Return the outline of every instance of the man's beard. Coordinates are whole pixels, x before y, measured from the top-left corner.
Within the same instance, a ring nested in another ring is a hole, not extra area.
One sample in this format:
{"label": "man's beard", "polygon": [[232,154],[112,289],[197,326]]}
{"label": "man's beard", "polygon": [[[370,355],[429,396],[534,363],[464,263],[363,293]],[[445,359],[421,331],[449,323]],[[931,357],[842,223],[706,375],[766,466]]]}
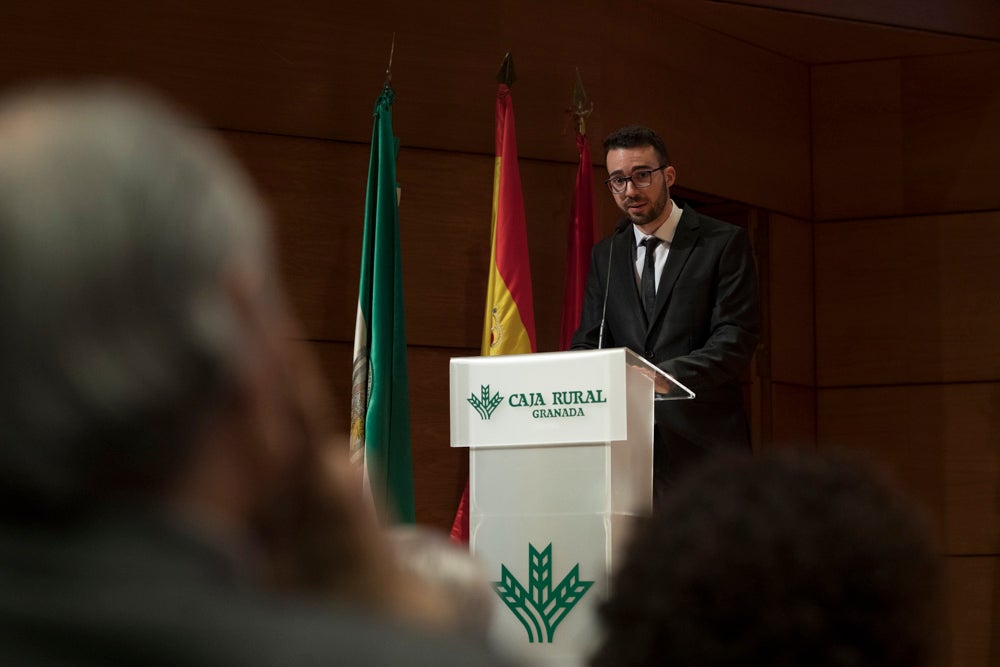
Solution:
{"label": "man's beard", "polygon": [[[649,213],[635,215],[626,211],[626,215],[632,223],[638,226],[642,226],[657,220],[662,214],[666,207],[669,197],[666,187],[661,192],[660,197],[655,201],[649,200]],[[636,200],[630,198],[623,201],[622,204],[626,209],[629,203],[634,203]]]}

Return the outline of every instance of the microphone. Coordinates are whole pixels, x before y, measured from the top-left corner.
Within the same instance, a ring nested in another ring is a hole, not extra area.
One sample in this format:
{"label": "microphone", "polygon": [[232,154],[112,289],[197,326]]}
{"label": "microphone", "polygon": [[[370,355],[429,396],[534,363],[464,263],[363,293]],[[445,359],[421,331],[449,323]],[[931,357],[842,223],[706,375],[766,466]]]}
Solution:
{"label": "microphone", "polygon": [[627,217],[623,217],[616,225],[609,249],[609,257],[607,267],[605,289],[597,349],[602,349],[604,333],[606,324],[606,314],[611,273],[611,269],[615,238],[629,226],[630,221]]}

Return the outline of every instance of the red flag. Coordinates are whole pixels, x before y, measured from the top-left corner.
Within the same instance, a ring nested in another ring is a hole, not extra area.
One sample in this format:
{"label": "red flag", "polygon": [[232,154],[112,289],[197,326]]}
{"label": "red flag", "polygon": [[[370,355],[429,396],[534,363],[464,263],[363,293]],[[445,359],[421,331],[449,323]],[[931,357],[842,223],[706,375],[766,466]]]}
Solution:
{"label": "red flag", "polygon": [[576,137],[579,159],[571,210],[571,217],[567,243],[564,300],[561,324],[560,349],[566,351],[569,347],[574,333],[579,325],[590,261],[590,256],[595,237],[595,221],[593,199],[593,178],[589,145],[586,134],[578,131]]}
{"label": "red flag", "polygon": [[[492,220],[490,272],[488,283],[481,354],[486,356],[535,352],[536,348],[533,307],[525,215],[517,160],[516,139],[512,100],[509,85],[501,83],[498,90],[496,110],[496,149]],[[467,483],[451,531],[452,541],[469,542],[469,488]]]}

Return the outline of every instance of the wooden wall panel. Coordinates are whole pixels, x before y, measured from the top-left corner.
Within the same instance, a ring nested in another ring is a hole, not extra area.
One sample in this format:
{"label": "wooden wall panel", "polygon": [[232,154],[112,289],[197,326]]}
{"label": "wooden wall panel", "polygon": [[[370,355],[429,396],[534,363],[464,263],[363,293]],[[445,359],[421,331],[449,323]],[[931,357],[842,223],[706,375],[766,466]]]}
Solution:
{"label": "wooden wall panel", "polygon": [[353,339],[362,240],[365,187],[369,151],[367,146],[251,133],[223,132],[222,137],[250,172],[271,212],[281,270],[292,302],[309,338],[348,341]]}
{"label": "wooden wall panel", "polygon": [[[895,26],[913,16],[912,2],[907,2],[905,10],[892,17],[894,21],[875,23],[864,23],[835,18],[837,9],[828,7],[832,12],[816,12],[816,0],[801,1],[796,11],[775,11],[768,7],[769,2],[716,2],[708,0],[670,0],[664,3],[669,12],[764,48],[780,52],[800,62],[812,64],[853,62],[939,53],[952,53],[988,49],[995,45],[990,41],[912,30],[900,30]],[[963,9],[952,14],[962,14],[970,1],[964,0],[951,6],[961,5]],[[884,1],[876,3],[864,2],[866,8],[889,4]],[[845,2],[837,0],[833,4],[839,9]]]}
{"label": "wooden wall panel", "polygon": [[[366,145],[224,131],[221,136],[245,164],[273,212],[283,273],[308,338],[343,341],[352,340],[357,297],[368,152]],[[398,178],[401,188],[400,220],[408,335],[410,345],[475,347],[480,345],[489,260],[493,159],[486,156],[402,148],[398,163]],[[527,224],[539,352],[557,349],[564,285],[565,257],[575,165],[524,159],[519,161]],[[610,233],[620,213],[602,183],[606,171],[595,167],[595,205],[598,239]]]}
{"label": "wooden wall panel", "polygon": [[1000,47],[989,51],[814,67],[812,71],[813,163],[816,219],[831,219],[939,213],[1000,208],[1000,193],[994,183],[1000,166]]}
{"label": "wooden wall panel", "polygon": [[947,627],[946,664],[952,667],[994,667],[1000,663],[1000,558],[994,557],[948,558],[945,562],[945,576]]}
{"label": "wooden wall panel", "polygon": [[900,62],[895,60],[815,67],[811,71],[814,215],[816,219],[840,218],[897,214],[903,210],[902,136]]}
{"label": "wooden wall panel", "polygon": [[[683,185],[806,217],[809,209],[808,69],[803,65],[677,18],[631,22],[629,30],[609,31],[620,20],[619,9],[606,3],[563,0],[542,4],[529,0],[494,3],[445,2],[428,11],[426,5],[399,0],[351,5],[349,12],[335,3],[307,0],[288,5],[252,0],[194,4],[173,0],[152,4],[108,0],[83,4],[41,0],[7,9],[0,25],[0,88],[41,77],[122,76],[145,81],[196,111],[213,127],[365,143],[370,137],[373,102],[381,87],[393,32],[397,33],[393,69],[395,128],[404,146],[493,155],[495,74],[507,48],[513,52],[518,76],[514,91],[520,154],[527,158],[573,162],[576,156],[567,113],[577,66],[596,108],[588,127],[597,140],[622,123],[644,122],[660,130],[673,151]],[[670,45],[637,52],[635,44]]]}
{"label": "wooden wall panel", "polygon": [[454,349],[446,350],[422,348],[411,349],[408,357],[410,361],[411,407],[416,511],[419,522],[446,530],[450,529],[468,475],[468,456],[466,450],[450,448],[449,375],[449,360],[453,357],[477,355],[478,349]]}
{"label": "wooden wall panel", "polygon": [[[223,134],[253,175],[274,212],[276,232],[285,278],[309,338],[342,341],[353,339],[359,272],[368,146],[229,132]],[[493,160],[489,157],[404,148],[399,155],[398,178],[402,188],[400,218],[408,335],[410,345],[476,347],[480,344],[489,260]],[[566,239],[575,167],[567,164],[522,160],[520,166],[529,239],[539,350],[556,349],[563,296]]]}
{"label": "wooden wall panel", "polygon": [[[811,205],[808,170],[809,160],[809,130],[801,122],[808,114],[808,67],[734,40],[719,40],[716,32],[675,17],[660,22],[654,13],[651,21],[630,22],[630,30],[604,31],[604,63],[617,63],[603,71],[606,86],[601,90],[603,132],[631,122],[644,122],[661,131],[677,169],[679,184],[704,192],[725,193],[728,198],[807,218]],[[648,26],[648,44],[664,44],[664,49],[651,49],[640,56],[650,69],[631,67],[623,78],[620,63],[635,61],[637,54],[635,29],[644,25]]]}
{"label": "wooden wall panel", "polygon": [[906,489],[924,505],[933,517],[942,543],[948,554],[1000,554],[1000,410],[1000,382],[847,389],[820,389],[818,400],[818,438],[821,447],[837,447],[858,451],[892,471]]}
{"label": "wooden wall panel", "polygon": [[1000,311],[995,302],[1000,289],[1000,212],[821,224],[816,227],[816,280],[818,379],[820,386],[996,380],[1000,377],[1000,350],[994,333],[1000,329]]}
{"label": "wooden wall panel", "polygon": [[864,0],[752,0],[744,4],[838,18],[845,20],[896,26],[954,34],[971,35],[1000,40],[1000,7],[992,0],[963,0],[959,2],[923,2],[915,4],[909,0],[885,0],[875,3]]}
{"label": "wooden wall panel", "polygon": [[[450,448],[449,397],[449,360],[453,357],[476,355],[479,350],[465,349],[436,349],[411,346],[408,351],[408,368],[410,387],[411,428],[416,516],[419,523],[448,531],[467,479],[468,459],[466,450]],[[335,399],[334,412],[340,417],[345,433],[349,420],[350,387],[353,349],[350,343],[315,343],[307,343],[319,360]]]}
{"label": "wooden wall panel", "polygon": [[997,187],[997,176],[1000,172],[1000,42],[993,51],[909,59],[902,66],[904,200],[907,208],[902,213],[933,211],[950,212],[1000,208],[1000,192]]}
{"label": "wooden wall panel", "polygon": [[806,386],[815,386],[815,313],[813,235],[812,223],[772,214],[769,220],[768,236],[770,244],[769,260],[770,280],[770,354],[772,379],[777,382],[793,383]]}
{"label": "wooden wall panel", "polygon": [[771,441],[767,443],[767,447],[815,447],[817,426],[817,393],[816,388],[785,384],[776,382],[771,384]]}
{"label": "wooden wall panel", "polygon": [[1000,352],[993,333],[1000,328],[1000,309],[995,304],[1000,288],[1000,195],[995,185],[1000,156],[1000,48],[986,51],[813,67],[812,86],[814,207],[816,332],[819,444],[858,450],[891,470],[931,513],[944,550],[950,554],[947,577],[949,645],[945,663],[959,667],[1000,664],[1000,586],[995,572],[1000,541]]}

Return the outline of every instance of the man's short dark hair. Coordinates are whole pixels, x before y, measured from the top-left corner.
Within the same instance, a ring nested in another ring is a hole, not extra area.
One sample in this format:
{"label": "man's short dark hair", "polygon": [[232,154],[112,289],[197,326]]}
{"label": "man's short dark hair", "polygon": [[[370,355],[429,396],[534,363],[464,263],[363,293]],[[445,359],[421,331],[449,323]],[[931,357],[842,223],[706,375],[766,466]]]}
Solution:
{"label": "man's short dark hair", "polygon": [[866,469],[842,458],[784,453],[759,456],[721,457],[693,471],[667,494],[654,516],[639,528],[621,570],[615,578],[612,596],[601,611],[607,634],[592,666],[685,665],[704,667],[759,665],[807,665],[814,667],[922,667],[932,663],[937,647],[935,629],[940,623],[940,562],[916,510]]}
{"label": "man's short dark hair", "polygon": [[652,130],[646,127],[638,125],[631,125],[616,130],[607,136],[602,144],[606,153],[614,149],[625,149],[652,146],[656,151],[662,165],[670,165],[670,157],[663,140]]}

